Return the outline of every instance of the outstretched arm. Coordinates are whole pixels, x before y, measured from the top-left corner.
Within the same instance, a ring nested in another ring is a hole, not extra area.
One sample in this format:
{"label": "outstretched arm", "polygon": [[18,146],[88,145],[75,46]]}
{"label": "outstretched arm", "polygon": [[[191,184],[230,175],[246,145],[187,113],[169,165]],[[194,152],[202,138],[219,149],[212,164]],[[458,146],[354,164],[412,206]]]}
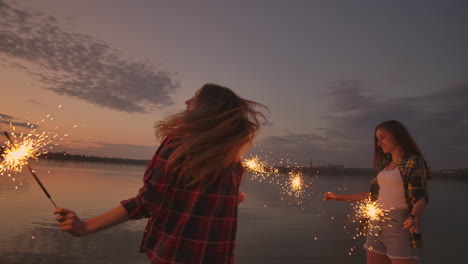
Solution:
{"label": "outstretched arm", "polygon": [[56,218],[59,223],[60,230],[65,231],[69,233],[74,236],[79,237],[87,235],[104,230],[129,220],[129,217],[125,209],[121,204],[119,206],[109,211],[88,220],[82,221],[74,211],[67,209],[61,208],[57,208],[54,212],[54,214],[58,214]]}
{"label": "outstretched arm", "polygon": [[326,192],[324,195],[324,200],[346,201],[361,201],[366,199],[369,198],[370,193],[368,192],[357,193],[353,194],[337,195],[335,193],[331,192]]}

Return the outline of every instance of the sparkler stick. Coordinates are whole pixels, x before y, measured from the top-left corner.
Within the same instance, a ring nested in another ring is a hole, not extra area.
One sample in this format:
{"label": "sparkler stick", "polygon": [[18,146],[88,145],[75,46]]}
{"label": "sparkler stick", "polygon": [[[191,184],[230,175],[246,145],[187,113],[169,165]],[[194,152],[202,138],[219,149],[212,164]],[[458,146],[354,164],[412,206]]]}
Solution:
{"label": "sparkler stick", "polygon": [[[28,169],[42,190],[55,207],[56,209],[57,207],[57,206],[52,199],[50,195],[38,177],[28,162],[26,165]],[[8,132],[4,131],[4,134],[9,141],[11,145],[15,148],[16,148],[14,142],[10,136]]]}

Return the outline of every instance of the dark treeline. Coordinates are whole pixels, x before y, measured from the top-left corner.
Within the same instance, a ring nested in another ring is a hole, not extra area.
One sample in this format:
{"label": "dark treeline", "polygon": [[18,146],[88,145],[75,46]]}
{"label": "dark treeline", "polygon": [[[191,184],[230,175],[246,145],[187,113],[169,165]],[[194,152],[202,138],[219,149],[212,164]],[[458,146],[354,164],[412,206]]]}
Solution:
{"label": "dark treeline", "polygon": [[440,178],[456,180],[468,182],[468,168],[462,168],[462,169],[443,171],[445,170],[437,171],[432,171],[432,175],[430,175],[434,178]]}
{"label": "dark treeline", "polygon": [[38,159],[45,159],[65,161],[71,161],[92,162],[109,163],[122,164],[145,165],[149,164],[149,160],[126,159],[122,158],[116,158],[102,157],[92,156],[80,155],[70,154],[63,152],[48,152],[50,153],[40,155]]}

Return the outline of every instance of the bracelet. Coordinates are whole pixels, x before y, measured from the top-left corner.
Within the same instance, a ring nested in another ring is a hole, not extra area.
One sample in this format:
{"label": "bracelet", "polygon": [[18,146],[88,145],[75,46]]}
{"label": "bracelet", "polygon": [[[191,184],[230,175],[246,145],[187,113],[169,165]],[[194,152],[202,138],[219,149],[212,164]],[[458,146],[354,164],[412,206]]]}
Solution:
{"label": "bracelet", "polygon": [[412,214],[410,214],[409,217],[416,218],[416,215]]}

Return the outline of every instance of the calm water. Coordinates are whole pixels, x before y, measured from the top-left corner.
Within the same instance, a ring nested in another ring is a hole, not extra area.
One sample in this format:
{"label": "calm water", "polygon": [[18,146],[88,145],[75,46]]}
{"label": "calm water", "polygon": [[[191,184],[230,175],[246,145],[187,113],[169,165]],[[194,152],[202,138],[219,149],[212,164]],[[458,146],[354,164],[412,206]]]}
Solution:
{"label": "calm water", "polygon": [[[367,191],[370,178],[330,177],[314,178],[315,193],[311,191],[301,207],[288,205],[290,201],[282,199],[276,186],[246,179],[241,188],[249,197],[240,205],[236,263],[248,264],[269,263],[365,263],[365,253],[362,249],[363,239],[353,240],[352,230],[355,226],[347,215],[351,212],[351,206],[344,202],[323,202],[321,191],[350,192]],[[75,238],[58,230],[53,213],[54,208],[29,174],[24,173],[17,176],[16,183],[4,176],[0,176],[0,263],[92,263],[147,263],[145,255],[138,253],[141,236],[146,220],[131,221],[109,230],[83,238]],[[118,205],[121,200],[134,196],[140,187],[144,166],[63,162],[33,163],[33,166],[58,205],[73,209],[84,219],[94,216]],[[423,220],[425,246],[421,251],[422,263],[434,264],[445,263],[465,263],[468,258],[467,244],[468,232],[468,214],[466,207],[468,200],[468,183],[437,179],[430,182],[430,202]],[[19,189],[14,189],[19,180],[23,182]],[[347,254],[352,247],[356,248],[352,255]]]}

